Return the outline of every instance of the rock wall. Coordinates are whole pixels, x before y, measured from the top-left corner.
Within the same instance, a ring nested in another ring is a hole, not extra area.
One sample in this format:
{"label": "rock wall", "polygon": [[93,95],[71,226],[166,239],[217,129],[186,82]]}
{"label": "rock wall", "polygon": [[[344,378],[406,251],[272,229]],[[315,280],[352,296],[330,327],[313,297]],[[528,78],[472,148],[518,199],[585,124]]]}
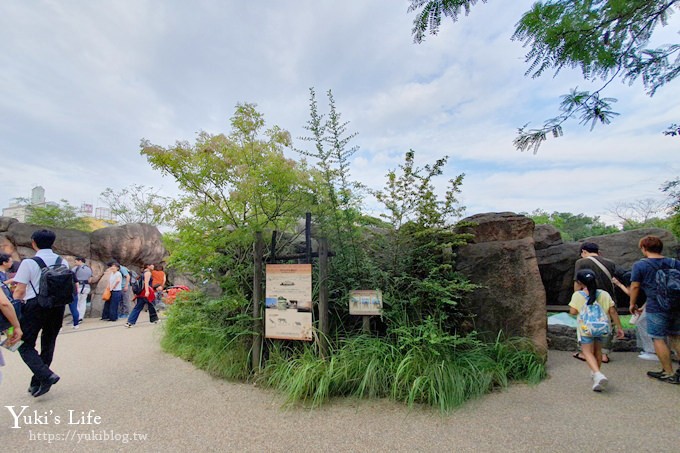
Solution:
{"label": "rock wall", "polygon": [[[578,351],[579,349],[576,337],[576,328],[561,325],[549,325],[547,332],[548,349],[568,351]],[[637,352],[638,350],[636,342],[635,329],[624,330],[625,336],[622,340],[614,338],[611,347],[612,351],[623,352]]]}
{"label": "rock wall", "polygon": [[[559,340],[559,333],[553,335],[549,346],[546,338],[547,326],[546,305],[567,306],[573,292],[573,271],[582,241],[594,242],[599,245],[601,255],[612,260],[623,269],[630,270],[634,262],[642,258],[638,245],[639,240],[646,235],[657,235],[664,241],[664,255],[669,256],[678,256],[678,243],[670,232],[662,229],[650,228],[629,231],[603,236],[587,238],[579,242],[563,242],[559,232],[550,225],[535,225],[530,218],[509,212],[480,214],[466,218],[462,222],[473,222],[474,226],[460,229],[459,232],[472,233],[473,239],[469,244],[457,249],[456,268],[472,282],[483,286],[467,297],[476,317],[474,327],[493,336],[499,332],[531,338],[538,347],[572,348],[575,342],[570,333],[565,335],[565,340]],[[627,307],[628,299],[622,292],[617,292],[619,307]],[[622,341],[620,347],[624,350],[635,349]]]}
{"label": "rock wall", "polygon": [[[674,257],[678,256],[678,244],[672,233],[664,229],[652,228],[647,228],[628,231],[607,235],[587,238],[577,242],[562,242],[558,231],[550,225],[538,225],[534,233],[537,258],[548,305],[567,305],[573,292],[573,273],[576,260],[580,258],[579,252],[580,244],[584,242],[593,242],[598,244],[600,249],[600,255],[613,261],[623,270],[630,270],[633,264],[643,257],[638,247],[639,240],[645,236],[652,235],[660,237],[664,244],[664,255]],[[617,289],[617,301],[619,307],[628,307],[628,297]],[[545,240],[548,236],[552,240]]]}
{"label": "rock wall", "polygon": [[75,256],[84,256],[94,273],[91,280],[92,294],[91,309],[88,316],[100,316],[103,305],[101,297],[106,286],[106,261],[115,260],[136,272],[146,263],[162,263],[168,255],[162,241],[161,233],[154,226],[146,224],[131,224],[109,227],[89,233],[76,230],[56,228],[22,223],[12,218],[0,217],[0,252],[11,254],[15,261],[35,256],[35,252],[31,246],[31,235],[36,230],[46,228],[55,232],[56,238],[53,250],[67,260],[70,266],[75,266]]}
{"label": "rock wall", "polygon": [[475,321],[475,328],[490,337],[495,337],[500,330],[510,336],[521,336],[530,338],[541,351],[547,351],[546,329],[547,319],[545,291],[542,283],[534,246],[534,221],[526,217],[512,213],[491,213],[476,215],[463,220],[477,224],[459,231],[475,235],[471,243],[458,249],[456,268],[472,282],[482,286],[466,297],[476,316]]}

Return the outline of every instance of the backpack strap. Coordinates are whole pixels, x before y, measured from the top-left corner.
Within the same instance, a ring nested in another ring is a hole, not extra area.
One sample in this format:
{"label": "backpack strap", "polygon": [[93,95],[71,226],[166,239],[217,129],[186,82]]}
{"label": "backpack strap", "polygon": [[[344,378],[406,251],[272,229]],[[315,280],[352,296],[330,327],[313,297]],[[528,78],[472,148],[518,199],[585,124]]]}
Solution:
{"label": "backpack strap", "polygon": [[608,269],[598,260],[594,257],[590,256],[587,258],[589,259],[595,263],[605,274],[611,281],[612,277],[612,276]]}
{"label": "backpack strap", "polygon": [[[31,259],[39,265],[41,271],[43,269],[47,267],[44,261],[39,257],[35,256],[31,258]],[[36,289],[31,280],[29,278],[29,283],[31,286],[36,297],[39,293]]]}
{"label": "backpack strap", "polygon": [[9,294],[8,300],[9,298],[10,302],[14,300],[13,295],[11,289],[4,281],[0,281],[0,285],[1,285],[6,289]]}

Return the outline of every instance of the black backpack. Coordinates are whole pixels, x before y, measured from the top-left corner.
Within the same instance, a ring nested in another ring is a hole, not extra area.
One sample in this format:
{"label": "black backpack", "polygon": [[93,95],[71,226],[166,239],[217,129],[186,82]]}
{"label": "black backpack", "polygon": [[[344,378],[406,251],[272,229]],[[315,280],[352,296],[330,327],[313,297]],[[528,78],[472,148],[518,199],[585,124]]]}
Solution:
{"label": "black backpack", "polygon": [[680,311],[680,271],[678,268],[678,263],[675,259],[671,259],[671,263],[666,262],[662,262],[658,268],[652,264],[652,266],[655,270],[656,294],[657,303],[662,310],[667,311]]}
{"label": "black backpack", "polygon": [[[144,292],[144,270],[140,275],[133,271],[130,271],[130,285],[134,294],[139,295]],[[150,279],[149,283],[149,287],[152,288],[152,280]]]}
{"label": "black backpack", "polygon": [[40,266],[41,274],[38,292],[31,282],[31,284],[39,305],[44,308],[63,307],[73,302],[73,295],[75,291],[74,275],[68,267],[62,266],[62,258],[58,257],[54,265],[50,266],[46,266],[45,262],[40,257],[34,257],[33,260]]}

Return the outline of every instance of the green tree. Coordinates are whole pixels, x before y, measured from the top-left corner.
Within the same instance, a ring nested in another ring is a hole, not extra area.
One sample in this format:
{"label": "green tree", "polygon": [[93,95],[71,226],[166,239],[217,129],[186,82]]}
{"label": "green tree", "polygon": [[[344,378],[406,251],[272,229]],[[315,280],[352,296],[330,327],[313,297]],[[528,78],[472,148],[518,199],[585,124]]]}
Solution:
{"label": "green tree", "polygon": [[166,218],[170,213],[168,212],[171,202],[171,198],[160,195],[158,191],[140,184],[133,184],[118,191],[108,188],[103,191],[100,196],[104,204],[109,207],[113,215],[117,218],[119,222],[124,224],[133,223],[147,223],[153,225],[159,226],[166,223]]}
{"label": "green tree", "polygon": [[448,158],[439,159],[433,164],[427,164],[421,168],[415,165],[415,151],[409,150],[405,155],[403,164],[387,173],[385,188],[371,192],[386,210],[382,216],[390,227],[373,248],[377,268],[382,269],[388,276],[383,283],[392,301],[386,315],[396,326],[419,325],[429,319],[446,331],[454,331],[467,314],[459,305],[464,294],[475,287],[456,273],[454,263],[446,258],[446,251],[465,243],[467,237],[454,232],[453,226],[464,210],[457,200],[464,173],[450,180],[443,199],[436,195],[434,180],[442,174]]}
{"label": "green tree", "polygon": [[35,206],[28,205],[26,220],[29,223],[60,228],[74,229],[84,231],[92,231],[92,228],[88,222],[78,215],[77,207],[72,206],[67,200],[62,199],[60,204],[55,205]]}
{"label": "green tree", "polygon": [[660,189],[667,195],[667,208],[669,215],[669,227],[676,237],[676,238],[680,238],[680,178],[676,178],[665,182]]}
{"label": "green tree", "polygon": [[174,242],[170,263],[201,278],[207,278],[222,284],[227,290],[243,294],[252,284],[252,274],[248,275],[255,232],[270,229],[288,231],[311,206],[311,175],[304,162],[296,162],[284,156],[283,150],[291,144],[289,133],[276,126],[266,130],[263,115],[257,111],[255,104],[237,104],[231,120],[231,133],[214,135],[203,132],[199,133],[194,144],[179,142],[167,148],[142,141],[141,152],[155,169],[173,177],[185,193],[168,208],[178,216],[173,221],[178,232],[169,240]]}
{"label": "green tree", "polygon": [[553,226],[560,231],[563,240],[568,241],[576,241],[587,237],[603,235],[615,233],[621,230],[615,226],[606,224],[600,220],[599,216],[590,217],[584,214],[576,214],[565,212],[554,212],[550,214],[541,209],[537,209],[530,214],[523,213],[534,220],[535,224],[548,224]]}
{"label": "green tree", "polygon": [[[320,233],[329,238],[334,245],[336,253],[346,258],[350,268],[359,271],[363,250],[358,244],[359,240],[356,225],[362,223],[360,211],[363,187],[359,184],[351,180],[350,160],[359,148],[355,146],[349,146],[350,142],[356,137],[358,133],[347,133],[348,122],[342,120],[342,115],[337,110],[332,91],[328,90],[327,94],[329,111],[327,116],[319,112],[314,88],[310,88],[310,118],[304,127],[311,135],[299,139],[313,144],[313,150],[295,149],[300,154],[311,159],[316,166],[315,201],[313,211]],[[357,275],[345,277],[353,282]]]}
{"label": "green tree", "polygon": [[[541,128],[529,129],[527,125],[519,128],[514,144],[521,151],[531,149],[536,153],[549,134],[557,138],[563,134],[563,123],[576,117],[581,124],[589,124],[591,129],[598,123],[607,124],[618,114],[611,109],[615,99],[602,96],[606,88],[616,78],[630,84],[641,78],[648,95],[653,96],[659,88],[670,82],[680,74],[680,45],[675,43],[653,47],[647,47],[656,29],[666,25],[669,15],[680,7],[679,0],[550,0],[535,3],[517,23],[513,39],[521,41],[529,49],[524,59],[529,65],[526,75],[537,77],[548,71],[558,72],[565,68],[580,69],[584,79],[591,81],[602,80],[602,86],[592,92],[575,89],[563,96],[558,115],[545,121]],[[478,0],[411,0],[408,12],[416,12],[412,33],[416,42],[422,42],[427,32],[434,34],[438,33],[443,15],[456,21],[464,10],[466,16]],[[671,126],[665,134],[672,135],[678,128]]]}

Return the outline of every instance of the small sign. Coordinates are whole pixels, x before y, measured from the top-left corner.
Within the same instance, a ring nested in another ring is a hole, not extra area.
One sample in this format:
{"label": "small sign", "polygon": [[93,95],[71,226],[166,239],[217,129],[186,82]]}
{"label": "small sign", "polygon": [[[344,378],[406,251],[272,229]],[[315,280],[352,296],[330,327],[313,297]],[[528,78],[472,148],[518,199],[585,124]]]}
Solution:
{"label": "small sign", "polygon": [[352,290],[350,294],[349,306],[350,310],[350,315],[370,316],[377,315],[381,315],[383,302],[381,290]]}

